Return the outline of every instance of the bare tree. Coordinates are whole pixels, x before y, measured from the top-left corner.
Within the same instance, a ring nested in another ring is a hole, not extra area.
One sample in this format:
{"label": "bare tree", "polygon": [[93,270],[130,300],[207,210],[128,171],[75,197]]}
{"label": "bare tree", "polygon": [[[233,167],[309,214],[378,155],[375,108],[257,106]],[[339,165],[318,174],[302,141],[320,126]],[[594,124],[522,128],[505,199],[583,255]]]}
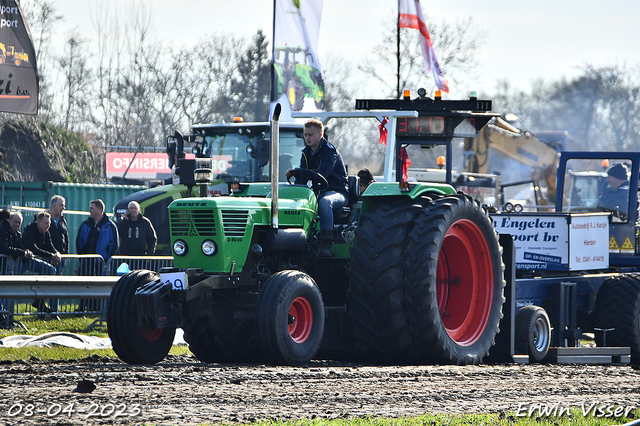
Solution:
{"label": "bare tree", "polygon": [[[429,20],[427,15],[425,23],[430,32],[431,40],[439,61],[451,88],[465,88],[469,81],[475,78],[475,69],[478,63],[477,54],[484,38],[484,33],[477,29],[471,18],[457,23],[443,23]],[[374,81],[380,89],[378,96],[398,98],[397,87],[397,22],[395,18],[390,20],[384,25],[387,30],[382,43],[375,48],[366,64],[360,67],[364,73]],[[434,91],[436,87],[432,75],[425,75],[421,46],[419,38],[420,34],[417,30],[401,28],[400,33],[400,88],[415,90],[420,87],[424,87],[429,93]]]}
{"label": "bare tree", "polygon": [[640,148],[640,103],[637,98],[640,91],[640,83],[637,72],[618,66],[612,66],[596,68],[586,64],[581,75],[574,78],[547,83],[541,80],[535,81],[531,93],[509,90],[508,83],[500,82],[501,91],[494,98],[496,102],[496,110],[514,112],[520,117],[522,127],[532,130],[566,130],[585,150],[604,150],[625,151]]}
{"label": "bare tree", "polygon": [[86,40],[79,37],[76,33],[72,33],[68,38],[66,44],[66,50],[65,54],[56,60],[64,78],[64,84],[65,98],[63,104],[63,119],[62,124],[67,129],[77,131],[82,131],[86,130],[86,124],[91,122],[91,100],[89,96],[91,92],[91,86],[93,82],[93,74],[87,63],[88,52],[85,47]]}

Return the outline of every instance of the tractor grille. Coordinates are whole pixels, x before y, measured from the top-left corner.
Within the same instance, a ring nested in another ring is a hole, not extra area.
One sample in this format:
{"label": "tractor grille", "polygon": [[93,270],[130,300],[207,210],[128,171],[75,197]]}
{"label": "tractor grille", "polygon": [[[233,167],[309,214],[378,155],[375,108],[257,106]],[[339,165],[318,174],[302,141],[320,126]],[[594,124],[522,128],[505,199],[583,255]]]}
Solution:
{"label": "tractor grille", "polygon": [[170,210],[171,218],[171,232],[173,237],[198,236],[216,236],[214,213],[214,210]]}
{"label": "tractor grille", "polygon": [[223,227],[224,235],[228,237],[244,237],[248,218],[248,211],[228,210],[222,210],[222,215]]}

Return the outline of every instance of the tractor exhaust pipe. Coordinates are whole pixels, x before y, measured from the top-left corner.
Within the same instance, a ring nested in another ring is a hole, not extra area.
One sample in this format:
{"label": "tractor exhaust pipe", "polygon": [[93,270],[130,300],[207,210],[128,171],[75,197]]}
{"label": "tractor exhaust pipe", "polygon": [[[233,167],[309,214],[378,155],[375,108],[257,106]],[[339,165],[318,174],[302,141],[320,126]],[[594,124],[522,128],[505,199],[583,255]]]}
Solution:
{"label": "tractor exhaust pipe", "polygon": [[278,228],[278,187],[279,165],[279,118],[282,108],[280,102],[275,106],[271,122],[271,201],[272,223],[272,228],[277,231]]}

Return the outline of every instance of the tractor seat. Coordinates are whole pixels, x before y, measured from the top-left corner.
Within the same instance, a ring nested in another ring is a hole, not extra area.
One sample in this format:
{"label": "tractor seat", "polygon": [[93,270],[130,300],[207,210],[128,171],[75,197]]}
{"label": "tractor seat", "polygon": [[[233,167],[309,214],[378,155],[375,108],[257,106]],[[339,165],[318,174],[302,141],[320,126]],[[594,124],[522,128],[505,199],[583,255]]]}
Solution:
{"label": "tractor seat", "polygon": [[334,224],[349,224],[351,219],[351,208],[353,204],[359,200],[359,178],[356,176],[348,176],[348,184],[349,192],[348,201],[347,205],[340,208],[334,211]]}

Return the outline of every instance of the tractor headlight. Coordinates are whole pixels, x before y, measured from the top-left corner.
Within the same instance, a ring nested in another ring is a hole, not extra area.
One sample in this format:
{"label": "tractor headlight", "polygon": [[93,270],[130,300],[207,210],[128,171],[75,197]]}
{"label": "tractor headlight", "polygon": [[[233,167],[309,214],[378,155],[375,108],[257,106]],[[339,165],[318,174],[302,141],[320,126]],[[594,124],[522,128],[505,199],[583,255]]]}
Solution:
{"label": "tractor headlight", "polygon": [[202,243],[202,248],[201,246],[202,251],[205,255],[210,256],[214,255],[217,251],[217,247],[215,243],[211,240],[207,240]]}
{"label": "tractor headlight", "polygon": [[176,240],[173,245],[173,249],[174,253],[178,256],[183,256],[187,253],[188,249],[186,242],[182,240]]}

